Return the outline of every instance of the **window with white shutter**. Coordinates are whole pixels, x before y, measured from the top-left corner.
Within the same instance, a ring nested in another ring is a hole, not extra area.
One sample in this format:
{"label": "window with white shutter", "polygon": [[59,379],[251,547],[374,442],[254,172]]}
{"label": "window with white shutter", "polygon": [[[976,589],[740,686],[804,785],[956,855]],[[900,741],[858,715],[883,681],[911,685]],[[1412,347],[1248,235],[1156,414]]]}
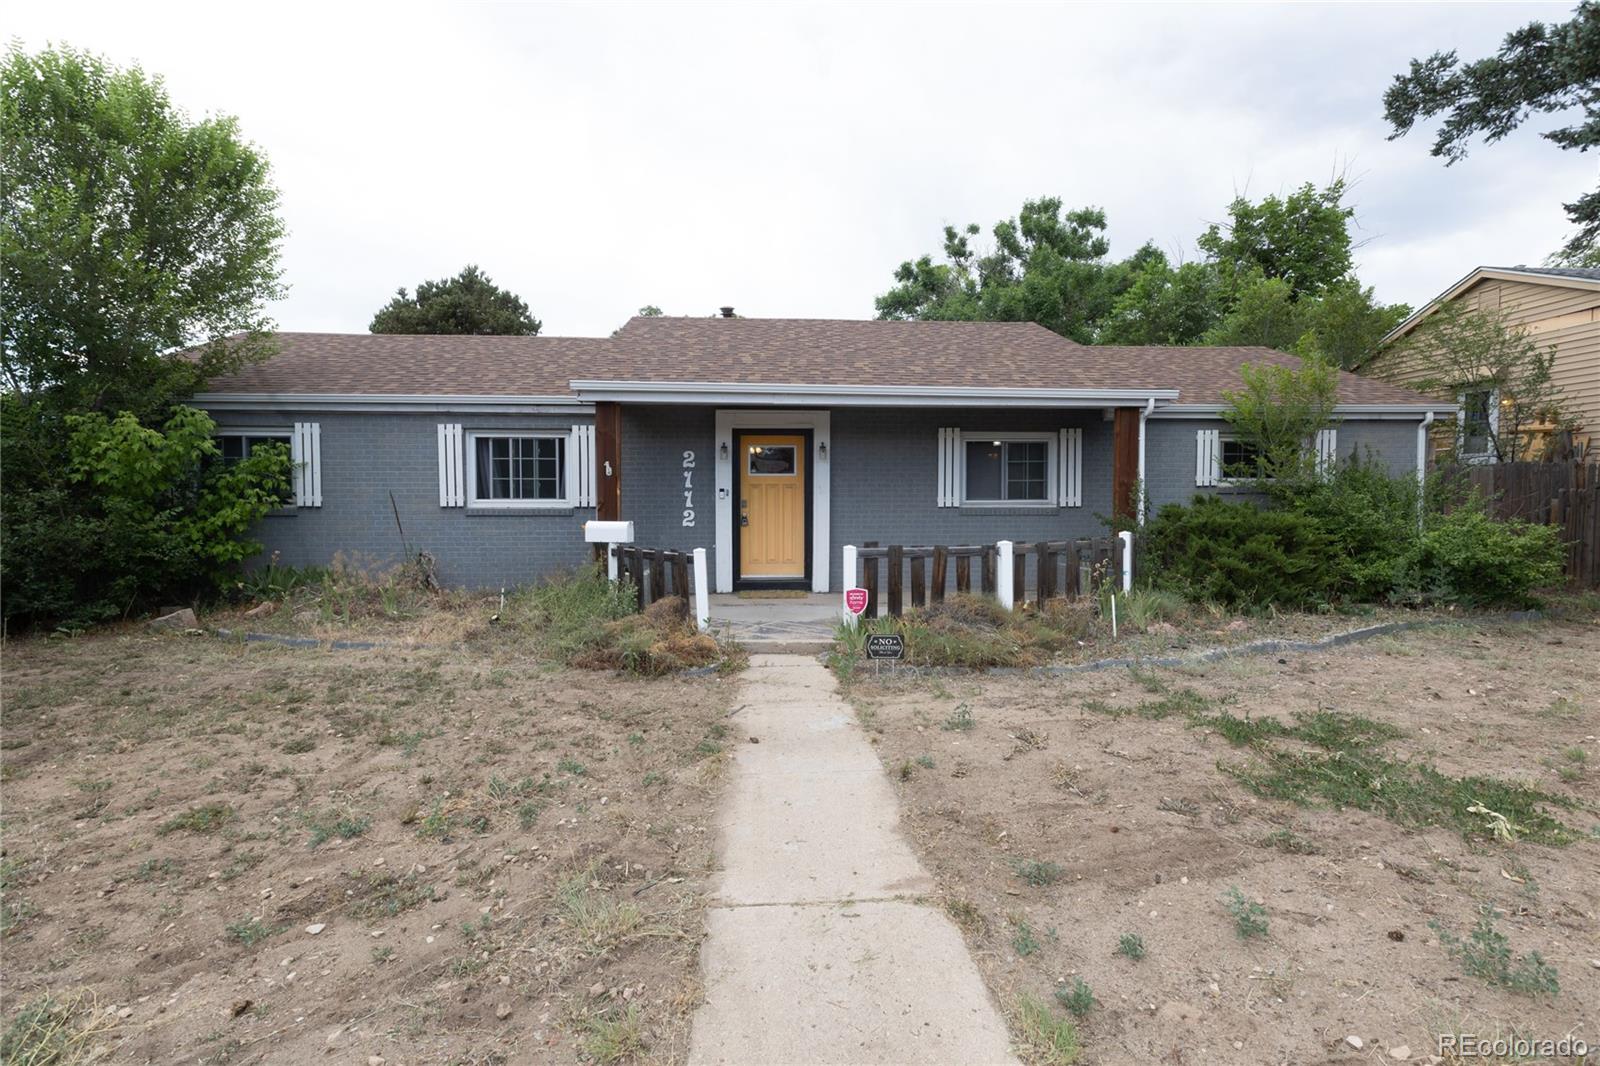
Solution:
{"label": "window with white shutter", "polygon": [[464,458],[464,436],[461,424],[438,424],[439,487],[440,507],[464,507],[466,502]]}
{"label": "window with white shutter", "polygon": [[1219,430],[1202,430],[1196,431],[1196,472],[1195,483],[1197,487],[1215,487],[1221,481],[1221,434]]}
{"label": "window with white shutter", "polygon": [[291,440],[291,460],[293,468],[293,481],[296,506],[306,508],[320,507],[322,503],[320,445],[320,423],[295,423]]}
{"label": "window with white shutter", "polygon": [[1315,439],[1316,461],[1316,470],[1319,475],[1328,476],[1332,474],[1337,464],[1337,429],[1331,429],[1318,430]]}
{"label": "window with white shutter", "polygon": [[1059,485],[1058,496],[1061,505],[1067,507],[1082,507],[1082,427],[1065,428],[1060,431]]}

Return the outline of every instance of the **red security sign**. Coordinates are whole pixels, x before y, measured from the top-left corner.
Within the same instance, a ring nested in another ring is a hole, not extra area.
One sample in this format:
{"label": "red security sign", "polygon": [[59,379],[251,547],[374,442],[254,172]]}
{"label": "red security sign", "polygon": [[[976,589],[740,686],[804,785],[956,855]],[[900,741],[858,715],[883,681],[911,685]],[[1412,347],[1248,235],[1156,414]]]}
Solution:
{"label": "red security sign", "polygon": [[851,588],[844,591],[844,602],[846,607],[852,614],[859,615],[865,611],[868,603],[868,591],[863,588]]}

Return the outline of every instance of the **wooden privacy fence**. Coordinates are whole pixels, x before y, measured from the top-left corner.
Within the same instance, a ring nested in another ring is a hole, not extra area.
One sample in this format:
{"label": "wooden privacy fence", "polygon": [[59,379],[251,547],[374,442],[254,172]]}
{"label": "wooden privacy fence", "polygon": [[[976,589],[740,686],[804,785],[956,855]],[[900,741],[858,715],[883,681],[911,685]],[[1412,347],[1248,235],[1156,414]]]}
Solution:
{"label": "wooden privacy fence", "polygon": [[[880,546],[872,542],[853,550],[859,563],[859,587],[867,591],[866,617],[901,616],[905,609],[943,602],[952,582],[956,594],[973,592],[975,575],[978,590],[987,595],[1000,594],[1002,583],[1015,602],[1081,597],[1094,594],[1107,577],[1122,574],[1126,541],[1120,538],[1106,537],[1069,540],[946,546]],[[1009,555],[1010,582],[1001,573],[1003,555]],[[847,582],[856,582],[856,573],[846,574]]]}
{"label": "wooden privacy fence", "polygon": [[1600,587],[1600,464],[1581,462],[1515,462],[1472,465],[1456,464],[1440,468],[1447,481],[1459,479],[1487,501],[1491,515],[1500,520],[1516,518],[1535,523],[1559,526],[1566,551],[1565,572],[1570,583],[1579,587]]}
{"label": "wooden privacy fence", "polygon": [[650,604],[667,597],[680,597],[685,618],[689,617],[692,606],[699,628],[704,628],[707,617],[704,550],[686,551],[646,548],[629,545],[616,545],[611,550],[615,565],[613,579],[631,581],[636,591],[638,607],[641,611]]}

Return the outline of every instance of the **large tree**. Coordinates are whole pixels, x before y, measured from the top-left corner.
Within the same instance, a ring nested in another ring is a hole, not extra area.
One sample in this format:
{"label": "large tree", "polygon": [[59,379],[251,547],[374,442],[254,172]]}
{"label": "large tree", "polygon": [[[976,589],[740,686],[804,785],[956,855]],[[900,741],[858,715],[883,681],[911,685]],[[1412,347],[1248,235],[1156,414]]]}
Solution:
{"label": "large tree", "polygon": [[1285,196],[1269,195],[1257,202],[1238,196],[1228,206],[1226,223],[1210,225],[1196,241],[1200,249],[1218,269],[1231,295],[1254,275],[1285,281],[1292,298],[1316,295],[1351,272],[1353,243],[1348,229],[1355,209],[1342,201],[1348,187],[1341,178],[1320,189],[1308,182]]}
{"label": "large tree", "polygon": [[[1507,136],[1532,115],[1580,109],[1581,119],[1541,134],[1561,148],[1585,151],[1600,144],[1600,2],[1583,0],[1566,23],[1531,22],[1507,35],[1496,54],[1463,64],[1455,51],[1436,52],[1424,60],[1411,60],[1409,72],[1396,76],[1384,96],[1385,116],[1393,128],[1390,140],[1406,135],[1419,121],[1444,115],[1430,153],[1451,165],[1466,157],[1468,143],[1480,133],[1491,144]],[[1581,260],[1600,244],[1600,189],[1564,205],[1570,220],[1579,227],[1559,254],[1563,260]]]}
{"label": "large tree", "polygon": [[289,460],[281,448],[227,468],[217,464],[209,417],[181,404],[209,375],[270,350],[265,304],[280,295],[279,250],[283,231],[265,157],[242,138],[232,117],[191,121],[169,101],[160,80],[72,49],[50,49],[31,56],[13,45],[0,68],[0,279],[0,444],[5,458],[0,487],[0,584],[5,622],[90,622],[196,592],[255,549],[245,531],[282,496]]}
{"label": "large tree", "polygon": [[982,232],[978,224],[945,228],[942,263],[928,255],[902,263],[895,273],[896,286],[875,300],[879,319],[955,319],[1035,322],[1073,339],[1092,342],[1100,320],[1108,313],[1117,294],[1130,280],[1129,271],[1112,271],[1104,259],[1110,247],[1105,235],[1105,212],[1095,207],[1063,212],[1060,198],[1047,197],[1025,202],[1017,218],[1002,220],[992,228],[993,243],[987,251],[975,250],[972,239]]}
{"label": "large tree", "polygon": [[[207,376],[267,347],[265,304],[281,295],[279,253],[283,230],[266,158],[240,136],[236,120],[223,116],[192,122],[172,105],[160,81],[136,69],[118,71],[93,54],[58,48],[29,55],[13,45],[0,72],[0,130],[0,269],[5,295],[0,304],[0,367],[7,389],[25,397],[50,393],[64,408],[127,409],[152,417]],[[168,359],[174,348],[199,346],[195,359]]]}
{"label": "large tree", "polygon": [[528,305],[517,295],[499,287],[475,265],[468,265],[456,277],[420,283],[414,297],[401,287],[390,302],[378,311],[370,326],[371,332],[399,334],[510,335],[533,336],[538,334],[543,324],[530,313]]}

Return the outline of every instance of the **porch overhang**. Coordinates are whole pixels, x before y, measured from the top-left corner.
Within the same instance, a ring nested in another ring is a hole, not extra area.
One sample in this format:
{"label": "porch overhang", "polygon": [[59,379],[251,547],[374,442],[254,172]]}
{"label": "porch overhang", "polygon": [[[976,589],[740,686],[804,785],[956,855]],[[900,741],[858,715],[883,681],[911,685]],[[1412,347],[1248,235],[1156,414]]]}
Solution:
{"label": "porch overhang", "polygon": [[1168,403],[1178,400],[1178,389],[1124,388],[1052,389],[953,387],[906,385],[830,385],[804,384],[574,380],[570,385],[579,403],[618,402],[636,404],[696,404],[762,407],[832,407],[1097,408]]}

